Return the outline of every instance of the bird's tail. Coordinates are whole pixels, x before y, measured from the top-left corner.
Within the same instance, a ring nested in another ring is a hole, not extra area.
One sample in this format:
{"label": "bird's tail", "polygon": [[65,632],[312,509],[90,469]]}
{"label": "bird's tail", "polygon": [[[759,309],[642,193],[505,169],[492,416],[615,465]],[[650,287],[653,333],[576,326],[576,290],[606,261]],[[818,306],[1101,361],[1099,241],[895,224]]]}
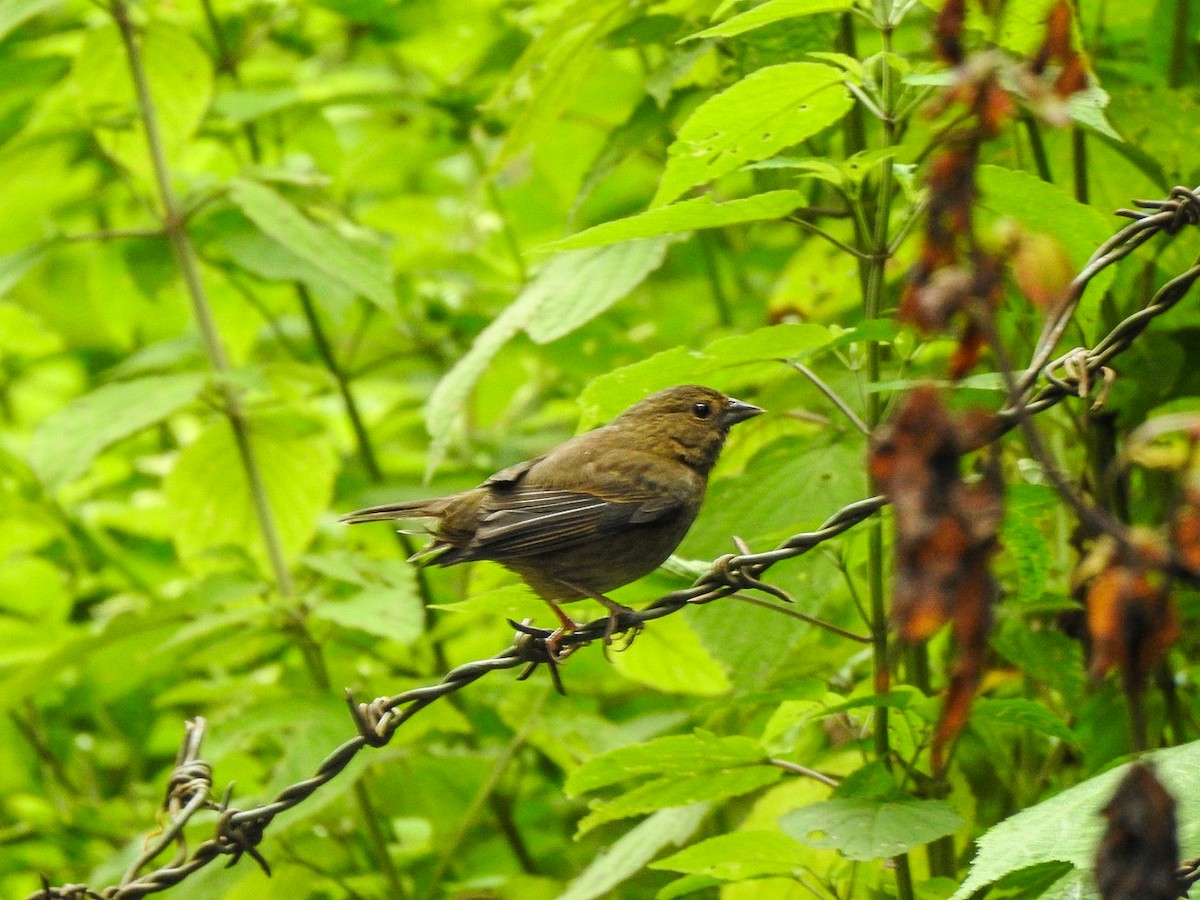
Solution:
{"label": "bird's tail", "polygon": [[428,499],[397,502],[361,509],[339,517],[341,523],[348,524],[416,518],[435,518],[441,515],[444,510],[447,498],[438,498],[432,500]]}

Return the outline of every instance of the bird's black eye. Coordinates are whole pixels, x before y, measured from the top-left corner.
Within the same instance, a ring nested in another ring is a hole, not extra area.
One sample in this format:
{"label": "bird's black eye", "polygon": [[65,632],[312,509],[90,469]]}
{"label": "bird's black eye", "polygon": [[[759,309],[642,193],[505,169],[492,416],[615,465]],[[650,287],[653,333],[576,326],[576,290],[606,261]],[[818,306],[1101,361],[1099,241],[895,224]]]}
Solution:
{"label": "bird's black eye", "polygon": [[709,418],[712,412],[710,404],[706,402],[698,402],[693,405],[692,410],[693,414],[698,418],[703,419]]}

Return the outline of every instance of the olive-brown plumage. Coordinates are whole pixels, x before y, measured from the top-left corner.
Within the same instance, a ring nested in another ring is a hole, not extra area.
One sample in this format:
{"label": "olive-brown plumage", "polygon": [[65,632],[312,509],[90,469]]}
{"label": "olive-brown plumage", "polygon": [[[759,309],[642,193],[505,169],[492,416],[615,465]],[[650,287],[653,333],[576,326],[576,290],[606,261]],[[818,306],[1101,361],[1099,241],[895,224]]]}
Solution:
{"label": "olive-brown plumage", "polygon": [[474,489],[440,498],[386,504],[348,514],[341,520],[350,523],[417,518],[434,519],[433,541],[413,559],[445,566],[476,560],[495,560],[520,575],[555,611],[567,628],[574,626],[555,603],[591,597],[614,607],[603,593],[637,579],[659,566],[676,548],[699,513],[710,474],[732,425],[761,413],[761,409],[706,387],[687,385],[664,389],[629,408],[610,424],[569,440],[542,456],[507,467]]}

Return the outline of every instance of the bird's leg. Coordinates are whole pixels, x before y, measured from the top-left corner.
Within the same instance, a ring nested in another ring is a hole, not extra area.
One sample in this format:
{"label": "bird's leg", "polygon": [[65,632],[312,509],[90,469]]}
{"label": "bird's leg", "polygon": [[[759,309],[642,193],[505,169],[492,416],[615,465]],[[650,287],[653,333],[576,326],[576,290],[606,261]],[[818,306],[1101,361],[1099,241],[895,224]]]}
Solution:
{"label": "bird's leg", "polygon": [[[563,661],[566,657],[559,655],[558,647],[565,635],[578,629],[579,625],[566,614],[558,603],[550,599],[545,600],[559,620],[560,626],[545,640],[545,648],[552,661],[552,665]],[[569,652],[572,648],[567,648]]]}
{"label": "bird's leg", "polygon": [[[604,644],[606,648],[612,644],[612,637],[623,613],[632,613],[631,608],[612,600],[600,593],[570,582],[560,580],[560,583],[573,592],[579,593],[600,603],[610,612],[604,635]],[[640,625],[633,630],[633,638],[641,629]],[[627,643],[622,649],[626,649],[629,644]]]}

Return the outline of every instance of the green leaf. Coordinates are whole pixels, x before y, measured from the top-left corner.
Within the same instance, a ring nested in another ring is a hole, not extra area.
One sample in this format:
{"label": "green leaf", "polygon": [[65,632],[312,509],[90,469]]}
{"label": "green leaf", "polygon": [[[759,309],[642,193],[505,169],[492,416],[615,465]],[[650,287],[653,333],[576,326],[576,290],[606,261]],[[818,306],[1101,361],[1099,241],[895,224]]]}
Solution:
{"label": "green leaf", "polygon": [[1031,630],[1025,622],[1007,622],[1001,619],[1001,626],[989,641],[999,654],[1031,678],[1062,692],[1069,708],[1078,707],[1084,695],[1086,671],[1080,642],[1055,629]]}
{"label": "green leaf", "polygon": [[1123,143],[1123,139],[1108,120],[1104,110],[1109,105],[1110,95],[1097,85],[1091,85],[1087,89],[1074,93],[1067,98],[1068,114],[1073,121],[1086,126],[1117,143]]}
{"label": "green leaf", "polygon": [[552,259],[524,291],[518,301],[534,304],[536,311],[524,324],[525,330],[536,343],[548,343],[570,333],[601,314],[627,295],[649,274],[661,266],[667,249],[674,240],[669,237],[631,241],[598,250],[563,254]]}
{"label": "green leaf", "polygon": [[797,191],[780,190],[722,203],[716,202],[708,195],[651,209],[635,215],[601,224],[569,237],[543,246],[542,250],[574,250],[605,245],[627,240],[769,219],[777,219],[804,205],[804,197]]}
{"label": "green leaf", "polygon": [[45,244],[37,243],[25,247],[18,251],[0,257],[0,299],[8,294],[32,268],[44,258],[46,251]]}
{"label": "green leaf", "polygon": [[414,641],[422,634],[424,623],[423,609],[416,588],[415,575],[410,574],[409,583],[402,585],[370,586],[345,599],[325,599],[313,606],[311,615],[350,628],[354,628],[387,639],[406,644]]}
{"label": "green leaf", "polygon": [[705,875],[725,881],[738,881],[770,875],[790,875],[811,861],[811,854],[792,838],[778,831],[762,830],[745,830],[722,835],[699,842],[667,858],[651,864],[649,868],[670,870],[687,874]]}
{"label": "green leaf", "polygon": [[[337,307],[347,306],[359,292],[342,279],[332,275],[287,247],[241,216],[231,211],[228,218],[237,218],[242,227],[234,223],[222,223],[218,239],[219,246],[240,266],[266,280],[303,282],[323,300]],[[387,278],[386,264],[380,274]]]}
{"label": "green leaf", "polygon": [[826,12],[837,12],[848,11],[854,4],[854,0],[769,0],[724,22],[684,38],[685,41],[701,38],[728,37],[744,33],[753,29],[786,19]]}
{"label": "green leaf", "polygon": [[1010,504],[1002,525],[1001,546],[1005,549],[1004,562],[1010,562],[1014,571],[1015,590],[1012,594],[1012,602],[1024,605],[1033,603],[1040,599],[1046,589],[1051,564],[1050,549],[1042,531],[1028,514],[1014,508]]}
{"label": "green leaf", "polygon": [[[269,561],[244,466],[230,424],[217,420],[181,452],[164,485],[171,529],[179,556],[193,567],[203,567],[205,556],[221,548],[247,552],[268,572]],[[328,509],[337,457],[325,440],[300,434],[288,423],[275,419],[250,420],[249,427],[249,439],[285,558],[291,558],[303,550],[315,531],[318,515]]]}
{"label": "green leaf", "polygon": [[[1108,220],[1093,208],[1079,203],[1062,189],[1027,172],[983,164],[978,170],[982,207],[995,215],[1012,217],[1029,230],[1050,235],[1058,242],[1077,271],[1081,270],[1094,250],[1111,236],[1112,228]],[[1092,279],[1075,315],[1075,319],[1089,338],[1097,336],[1101,299],[1115,276],[1110,266]]]}
{"label": "green leaf", "polygon": [[[91,121],[98,140],[108,152],[142,175],[149,175],[148,151],[123,42],[117,27],[109,25],[87,31],[76,59],[73,75],[84,115]],[[139,33],[141,56],[154,107],[157,125],[168,158],[177,157],[197,131],[209,107],[213,91],[213,69],[207,54],[185,30],[154,20]]]}
{"label": "green leaf", "polygon": [[972,723],[995,723],[999,725],[1011,725],[1028,729],[1036,733],[1047,735],[1078,746],[1078,738],[1064,722],[1056,716],[1043,704],[1021,698],[1003,699],[984,698],[976,701],[972,706],[971,715]]}
{"label": "green leaf", "polygon": [[612,660],[615,668],[625,677],[663,692],[703,696],[719,696],[730,691],[729,678],[716,660],[712,657],[686,622],[676,621],[669,633],[662,629],[646,629],[625,652],[614,654]]}
{"label": "green leaf", "polygon": [[664,387],[687,382],[702,382],[708,377],[729,368],[753,363],[797,358],[829,343],[837,336],[823,325],[788,323],[761,328],[745,334],[718,339],[699,352],[679,347],[656,354],[640,362],[620,368],[594,379],[581,394],[582,424],[587,427],[612,418],[633,403]]}
{"label": "green leaf", "polygon": [[962,819],[949,803],[939,800],[877,801],[852,799],[833,799],[792,811],[783,816],[781,821],[784,831],[803,842],[822,849],[836,849],[849,859],[867,860],[893,857],[941,837],[954,833],[962,824]]}
{"label": "green leaf", "polygon": [[[977,840],[977,851],[968,876],[950,900],[964,900],[985,886],[1012,872],[1041,864],[1058,861],[1070,863],[1078,869],[1090,870],[1105,823],[1100,814],[1131,765],[1125,764],[1070,788],[1050,799],[1016,813],[995,826]],[[1200,776],[1200,740],[1148,754],[1141,759],[1154,765],[1156,775],[1177,802],[1176,814],[1182,859],[1193,858],[1200,850],[1200,797],[1194,788]]]}
{"label": "green leaf", "polygon": [[699,774],[681,774],[647,783],[626,791],[609,801],[593,801],[590,812],[579,822],[577,836],[581,836],[606,823],[660,809],[686,805],[704,801],[717,801],[746,794],[774,783],[782,777],[783,770],[775,766],[759,765],[706,772]]}
{"label": "green leaf", "polygon": [[280,194],[263,184],[243,178],[235,178],[230,181],[229,195],[232,202],[266,234],[300,259],[371,301],[390,314],[394,313],[395,303],[390,267],[376,248],[355,243],[307,218]]}
{"label": "green leaf", "polygon": [[492,163],[494,169],[501,167],[542,134],[576,98],[587,82],[593,64],[603,49],[602,38],[610,30],[624,23],[634,11],[623,0],[578,0],[550,18],[514,64],[508,67],[507,77],[498,86],[484,108],[494,112],[519,102],[519,111],[505,132],[505,138]]}
{"label": "green leaf", "polygon": [[0,5],[0,41],[29,19],[60,5],[61,0],[4,0]]}
{"label": "green leaf", "polygon": [[721,883],[719,880],[705,876],[688,875],[676,879],[655,894],[655,900],[676,900],[676,898],[687,896],[718,887]]}
{"label": "green leaf", "polygon": [[709,810],[709,804],[699,803],[683,807],[661,809],[630,830],[604,851],[558,896],[556,900],[591,900],[598,897],[611,896],[611,891],[622,882],[641,871],[664,846],[681,844],[691,836]]}
{"label": "green leaf", "polygon": [[645,776],[681,775],[728,769],[733,767],[754,765],[764,762],[766,755],[761,745],[753,739],[742,736],[718,737],[708,732],[700,731],[694,734],[665,736],[648,742],[615,749],[590,758],[568,776],[564,789],[568,796],[576,796],[615,783]]}
{"label": "green leaf", "polygon": [[86,471],[95,457],[108,446],[162,420],[194,400],[205,383],[205,375],[198,373],[155,376],[105,385],[72,401],[44,421],[35,433],[29,447],[30,464],[43,482],[52,488],[78,477]]}
{"label": "green leaf", "polygon": [[840,70],[818,63],[789,63],[760,69],[703,103],[682,126],[673,145],[653,206],[670,203],[688,189],[710,181],[748,162],[765,158],[814,135],[839,120],[853,105]]}
{"label": "green leaf", "polygon": [[449,440],[450,430],[479,378],[505,343],[524,328],[537,343],[545,343],[562,336],[599,315],[628,294],[661,264],[672,238],[658,237],[594,249],[566,252],[551,258],[518,297],[478,335],[471,348],[437,384],[425,409],[426,424],[432,441],[426,472],[427,477],[440,463]]}

